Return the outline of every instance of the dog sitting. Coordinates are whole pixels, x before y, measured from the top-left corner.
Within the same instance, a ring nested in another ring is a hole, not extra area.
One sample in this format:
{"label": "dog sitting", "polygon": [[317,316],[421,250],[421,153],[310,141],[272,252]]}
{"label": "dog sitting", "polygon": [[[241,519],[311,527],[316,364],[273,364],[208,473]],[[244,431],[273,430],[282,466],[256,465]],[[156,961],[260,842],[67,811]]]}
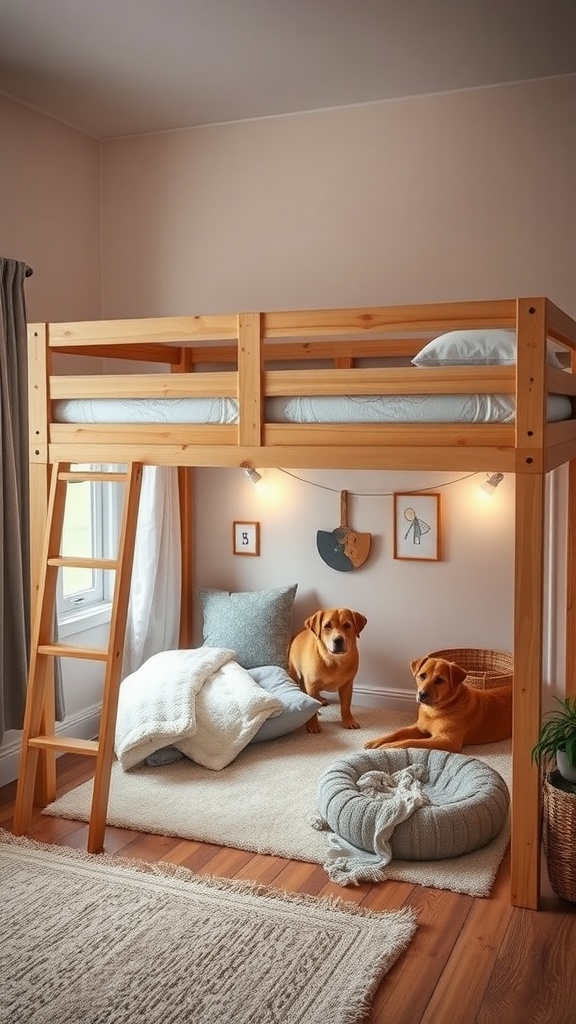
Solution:
{"label": "dog sitting", "polygon": [[[305,620],[304,627],[292,640],[289,652],[289,672],[293,680],[310,695],[326,706],[329,702],[321,696],[321,691],[338,692],[342,722],[345,728],[356,729],[360,727],[351,712],[353,683],[359,667],[358,638],[368,619],[359,612],[344,608],[332,608],[320,610]],[[317,714],[307,722],[307,732],[317,733],[321,732]]]}
{"label": "dog sitting", "polygon": [[367,742],[364,747],[371,749],[382,747],[415,747],[435,749],[458,753],[467,745],[491,743],[508,738],[512,732],[512,686],[507,686],[484,690],[465,685],[466,671],[456,664],[442,659],[427,656],[410,662],[417,689],[418,716],[415,724]]}

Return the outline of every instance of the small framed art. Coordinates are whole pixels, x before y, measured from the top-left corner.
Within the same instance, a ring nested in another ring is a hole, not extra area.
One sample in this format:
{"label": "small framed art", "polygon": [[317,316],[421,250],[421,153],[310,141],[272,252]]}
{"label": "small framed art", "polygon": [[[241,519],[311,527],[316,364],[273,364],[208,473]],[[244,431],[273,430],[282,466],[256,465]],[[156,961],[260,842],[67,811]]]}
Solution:
{"label": "small framed art", "polygon": [[233,521],[233,553],[236,555],[245,555],[258,556],[260,553],[260,524],[257,522]]}
{"label": "small framed art", "polygon": [[394,559],[431,560],[440,560],[440,495],[436,493],[396,493],[394,497]]}

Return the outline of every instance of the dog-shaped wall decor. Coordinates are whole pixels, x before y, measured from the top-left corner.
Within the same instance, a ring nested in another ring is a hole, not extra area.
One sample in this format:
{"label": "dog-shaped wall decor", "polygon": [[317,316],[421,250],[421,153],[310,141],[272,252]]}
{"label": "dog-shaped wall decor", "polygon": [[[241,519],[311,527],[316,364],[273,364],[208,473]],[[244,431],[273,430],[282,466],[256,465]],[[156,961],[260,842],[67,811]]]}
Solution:
{"label": "dog-shaped wall decor", "polygon": [[494,742],[508,738],[512,733],[512,686],[507,686],[483,690],[465,684],[466,671],[456,664],[443,659],[427,656],[410,662],[417,689],[418,716],[415,724],[367,742],[364,747],[371,749],[382,747],[418,747],[460,753],[464,746]]}
{"label": "dog-shaped wall decor", "polygon": [[[289,652],[289,672],[293,680],[310,695],[326,706],[329,702],[321,696],[321,691],[338,692],[342,724],[349,729],[359,729],[359,724],[352,715],[351,708],[353,685],[359,666],[358,638],[368,619],[359,612],[345,608],[330,608],[320,610],[305,620],[304,627],[292,640]],[[319,733],[321,729],[316,714],[307,722],[307,732]]]}

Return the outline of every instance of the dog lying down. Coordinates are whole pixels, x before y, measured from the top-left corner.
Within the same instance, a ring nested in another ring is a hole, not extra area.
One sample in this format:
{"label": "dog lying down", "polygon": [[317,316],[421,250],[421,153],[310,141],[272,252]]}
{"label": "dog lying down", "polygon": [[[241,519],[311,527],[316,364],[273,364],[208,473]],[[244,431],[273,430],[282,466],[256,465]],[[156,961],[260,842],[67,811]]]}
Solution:
{"label": "dog lying down", "polygon": [[[321,691],[338,692],[342,722],[345,728],[358,729],[360,724],[352,717],[351,706],[353,683],[359,667],[358,638],[368,620],[361,613],[345,608],[320,609],[305,621],[304,628],[292,640],[289,653],[289,672],[293,680],[310,695],[326,706],[329,702],[321,696]],[[321,732],[317,714],[308,721],[306,727],[308,732],[317,733]]]}
{"label": "dog lying down", "polygon": [[512,686],[481,690],[465,684],[466,671],[456,664],[442,659],[427,656],[410,662],[417,689],[418,716],[415,724],[367,742],[365,748],[394,747],[406,748],[417,747],[460,753],[464,746],[495,742],[508,738],[512,732]]}

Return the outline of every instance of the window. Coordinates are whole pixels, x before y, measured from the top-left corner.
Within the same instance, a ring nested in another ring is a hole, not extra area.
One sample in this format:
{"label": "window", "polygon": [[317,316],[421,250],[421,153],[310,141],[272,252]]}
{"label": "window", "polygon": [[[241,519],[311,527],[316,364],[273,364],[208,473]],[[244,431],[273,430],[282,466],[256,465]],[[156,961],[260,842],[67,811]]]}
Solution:
{"label": "window", "polygon": [[[86,480],[79,480],[68,484],[61,550],[63,556],[89,558],[115,557],[118,543],[119,503],[121,487],[108,481],[102,483]],[[64,567],[59,571],[57,589],[57,610],[60,636],[109,621],[115,572],[91,567]],[[87,471],[101,468],[79,463],[74,469]],[[108,469],[117,467],[101,467]]]}

